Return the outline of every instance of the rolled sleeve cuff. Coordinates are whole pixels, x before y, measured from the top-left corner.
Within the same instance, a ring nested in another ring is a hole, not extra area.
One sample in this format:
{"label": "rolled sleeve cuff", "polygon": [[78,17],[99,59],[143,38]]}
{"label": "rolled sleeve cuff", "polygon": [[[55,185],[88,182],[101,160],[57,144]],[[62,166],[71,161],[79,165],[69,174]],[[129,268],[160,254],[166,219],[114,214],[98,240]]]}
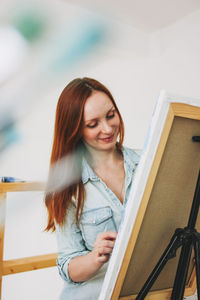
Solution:
{"label": "rolled sleeve cuff", "polygon": [[82,256],[87,254],[91,251],[82,251],[82,252],[71,255],[62,263],[59,262],[59,258],[57,261],[57,265],[59,272],[60,275],[62,279],[66,281],[75,285],[80,285],[84,283],[85,282],[75,282],[70,278],[68,270],[68,266],[71,260],[75,257]]}

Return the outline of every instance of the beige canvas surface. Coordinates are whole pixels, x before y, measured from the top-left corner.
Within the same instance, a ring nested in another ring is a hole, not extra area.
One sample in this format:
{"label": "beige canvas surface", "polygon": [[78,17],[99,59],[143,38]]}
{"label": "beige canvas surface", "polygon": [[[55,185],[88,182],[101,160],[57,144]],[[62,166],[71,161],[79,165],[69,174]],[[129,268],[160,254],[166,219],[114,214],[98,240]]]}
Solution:
{"label": "beige canvas surface", "polygon": [[[197,179],[198,174],[200,167],[200,143],[195,143],[191,140],[193,135],[200,135],[200,121],[179,117],[175,117],[157,175],[146,212],[127,272],[120,296],[125,296],[138,293],[150,273],[168,244],[176,228],[181,227],[185,227],[187,224]],[[176,270],[179,254],[178,250],[177,257],[169,261],[163,270],[153,287],[152,290],[159,290],[172,287]],[[200,230],[200,218],[198,217],[197,229]],[[192,261],[190,267],[190,273],[192,268]]]}

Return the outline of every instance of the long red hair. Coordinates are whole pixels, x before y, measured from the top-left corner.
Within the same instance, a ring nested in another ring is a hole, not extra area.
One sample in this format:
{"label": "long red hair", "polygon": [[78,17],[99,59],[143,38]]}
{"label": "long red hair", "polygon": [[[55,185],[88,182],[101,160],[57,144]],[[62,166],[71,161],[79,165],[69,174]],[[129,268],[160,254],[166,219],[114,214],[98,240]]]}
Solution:
{"label": "long red hair", "polygon": [[122,118],[111,93],[105,86],[96,80],[85,77],[75,79],[68,84],[64,89],[61,94],[58,101],[56,112],[53,143],[50,163],[50,167],[56,162],[67,155],[71,154],[78,151],[77,159],[73,163],[73,169],[79,172],[80,176],[76,183],[74,183],[60,191],[47,192],[45,196],[45,202],[48,213],[48,220],[46,230],[50,230],[55,231],[55,222],[61,226],[65,223],[66,214],[73,197],[76,199],[76,221],[78,222],[83,210],[85,195],[85,190],[81,179],[82,167],[82,158],[83,152],[79,149],[83,148],[82,138],[83,124],[84,107],[87,99],[92,95],[93,91],[99,91],[105,93],[111,100],[119,116],[120,122],[119,134],[118,149],[120,150],[122,146],[124,135],[124,126]]}

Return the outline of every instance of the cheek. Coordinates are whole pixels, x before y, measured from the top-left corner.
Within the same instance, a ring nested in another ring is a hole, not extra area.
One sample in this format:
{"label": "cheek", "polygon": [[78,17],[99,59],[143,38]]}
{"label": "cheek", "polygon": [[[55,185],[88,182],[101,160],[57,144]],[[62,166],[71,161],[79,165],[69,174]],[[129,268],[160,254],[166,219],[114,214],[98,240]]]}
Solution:
{"label": "cheek", "polygon": [[118,127],[120,126],[120,121],[119,116],[116,116],[113,120],[113,124],[111,125]]}
{"label": "cheek", "polygon": [[120,124],[120,120],[118,116],[117,119],[116,117],[114,121],[113,119],[113,125],[112,125],[115,129],[117,132],[117,134],[119,134]]}
{"label": "cheek", "polygon": [[97,135],[96,130],[92,129],[94,130],[84,129],[83,132],[83,140],[88,141],[95,139]]}

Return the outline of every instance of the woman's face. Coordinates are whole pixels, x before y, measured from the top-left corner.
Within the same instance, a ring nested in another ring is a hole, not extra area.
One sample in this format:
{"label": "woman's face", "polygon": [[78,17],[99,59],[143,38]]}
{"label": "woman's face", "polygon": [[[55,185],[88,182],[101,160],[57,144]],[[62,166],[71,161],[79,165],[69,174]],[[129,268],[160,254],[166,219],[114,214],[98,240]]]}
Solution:
{"label": "woman's face", "polygon": [[83,140],[89,151],[91,147],[92,148],[98,150],[110,150],[115,147],[117,139],[119,132],[120,121],[119,116],[112,102],[108,96],[104,92],[95,91],[86,101],[84,109],[84,117],[83,136]]}

